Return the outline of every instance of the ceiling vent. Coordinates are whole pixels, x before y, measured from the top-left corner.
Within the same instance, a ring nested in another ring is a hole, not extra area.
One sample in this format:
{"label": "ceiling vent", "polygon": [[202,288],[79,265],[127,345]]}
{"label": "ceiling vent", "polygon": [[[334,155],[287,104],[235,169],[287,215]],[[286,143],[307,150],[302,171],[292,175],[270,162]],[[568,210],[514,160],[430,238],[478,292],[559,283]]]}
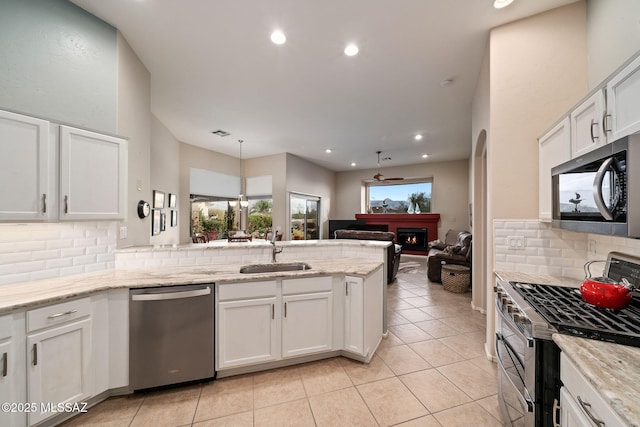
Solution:
{"label": "ceiling vent", "polygon": [[225,137],[230,135],[231,134],[227,132],[222,130],[215,130],[217,131],[212,131],[212,134],[222,137]]}

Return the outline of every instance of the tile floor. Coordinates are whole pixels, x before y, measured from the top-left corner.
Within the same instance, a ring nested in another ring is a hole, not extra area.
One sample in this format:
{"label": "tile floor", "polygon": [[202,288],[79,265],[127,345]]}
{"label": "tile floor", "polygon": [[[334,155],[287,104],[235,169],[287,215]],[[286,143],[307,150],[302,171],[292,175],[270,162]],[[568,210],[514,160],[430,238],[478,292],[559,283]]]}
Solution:
{"label": "tile floor", "polygon": [[199,427],[288,426],[421,426],[466,427],[501,426],[497,397],[496,366],[486,359],[483,348],[485,337],[485,316],[470,309],[470,294],[455,294],[444,291],[441,285],[428,282],[426,276],[426,258],[402,255],[402,261],[418,264],[417,270],[400,272],[396,281],[388,287],[388,323],[390,332],[369,365],[341,357],[265,372],[224,379],[200,385],[189,386],[158,392],[111,398],[64,424],[64,426],[195,426]]}

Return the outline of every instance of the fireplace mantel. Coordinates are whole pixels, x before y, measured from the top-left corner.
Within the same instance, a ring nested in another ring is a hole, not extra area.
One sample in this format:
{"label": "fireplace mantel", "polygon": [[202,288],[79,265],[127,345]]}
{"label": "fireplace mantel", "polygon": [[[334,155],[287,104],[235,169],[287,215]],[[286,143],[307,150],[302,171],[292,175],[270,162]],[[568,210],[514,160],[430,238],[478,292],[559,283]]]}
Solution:
{"label": "fireplace mantel", "polygon": [[[422,213],[420,214],[355,214],[356,219],[363,220],[368,224],[377,225],[388,225],[388,231],[394,232],[397,236],[397,228],[426,228],[428,241],[438,240],[438,223],[440,218],[440,214],[428,213]],[[426,255],[426,252],[410,251],[403,251],[403,253],[422,255]]]}

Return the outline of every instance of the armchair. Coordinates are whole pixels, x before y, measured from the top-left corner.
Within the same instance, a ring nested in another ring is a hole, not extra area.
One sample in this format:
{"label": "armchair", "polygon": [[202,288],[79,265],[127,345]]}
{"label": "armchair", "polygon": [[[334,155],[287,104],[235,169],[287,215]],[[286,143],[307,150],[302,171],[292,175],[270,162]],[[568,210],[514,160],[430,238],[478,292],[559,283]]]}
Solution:
{"label": "armchair", "polygon": [[428,268],[427,273],[428,279],[433,282],[441,283],[441,269],[443,263],[448,264],[460,265],[471,268],[472,260],[472,234],[466,231],[461,231],[449,230],[446,235],[445,242],[438,242],[441,244],[430,245],[427,263]]}

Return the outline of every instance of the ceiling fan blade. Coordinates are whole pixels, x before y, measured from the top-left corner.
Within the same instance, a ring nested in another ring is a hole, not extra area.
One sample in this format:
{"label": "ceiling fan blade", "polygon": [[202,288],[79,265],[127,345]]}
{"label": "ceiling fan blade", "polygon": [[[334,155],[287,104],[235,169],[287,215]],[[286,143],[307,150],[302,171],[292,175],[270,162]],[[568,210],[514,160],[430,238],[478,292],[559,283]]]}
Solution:
{"label": "ceiling fan blade", "polygon": [[399,177],[395,177],[393,178],[384,178],[385,181],[396,181],[403,180],[406,178]]}

